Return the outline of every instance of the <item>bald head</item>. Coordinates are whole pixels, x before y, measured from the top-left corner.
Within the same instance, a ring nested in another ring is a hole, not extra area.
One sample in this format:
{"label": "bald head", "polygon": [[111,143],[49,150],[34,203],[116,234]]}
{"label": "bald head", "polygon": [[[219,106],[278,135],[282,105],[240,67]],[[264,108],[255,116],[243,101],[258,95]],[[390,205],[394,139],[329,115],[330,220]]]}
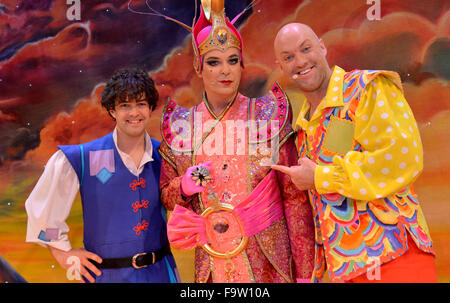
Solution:
{"label": "bald head", "polygon": [[328,80],[331,76],[331,70],[328,65],[326,58],[327,51],[322,40],[318,38],[314,31],[307,25],[299,23],[291,23],[282,27],[277,34],[274,43],[274,49],[276,57],[276,62],[279,66],[284,76],[295,84],[302,91],[311,95],[317,92],[321,94],[328,84]]}
{"label": "bald head", "polygon": [[302,36],[306,38],[314,39],[318,43],[320,43],[320,40],[316,34],[312,29],[312,28],[305,24],[299,23],[290,23],[283,26],[278,32],[275,38],[274,42],[274,46],[275,54],[279,53],[280,44],[284,44],[293,37],[298,36]]}

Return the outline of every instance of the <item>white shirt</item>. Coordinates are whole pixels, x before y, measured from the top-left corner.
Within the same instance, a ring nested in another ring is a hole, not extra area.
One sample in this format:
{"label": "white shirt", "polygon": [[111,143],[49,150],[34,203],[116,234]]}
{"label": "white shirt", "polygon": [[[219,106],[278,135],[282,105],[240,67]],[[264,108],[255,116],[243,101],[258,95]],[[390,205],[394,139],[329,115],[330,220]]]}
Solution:
{"label": "white shirt", "polygon": [[[71,245],[67,235],[69,228],[65,221],[66,221],[80,187],[78,177],[72,166],[62,151],[58,150],[49,160],[45,166],[44,171],[30,195],[26,201],[25,206],[28,216],[26,242],[32,242],[44,246],[48,245],[66,251],[71,250]],[[149,134],[145,133],[145,151],[140,163],[139,167],[137,167],[131,157],[119,149],[117,145],[117,129],[114,129],[113,138],[116,148],[124,164],[131,173],[137,176],[142,172],[144,165],[148,162],[153,161],[152,154],[153,149]],[[41,231],[46,233],[47,229],[52,229],[54,236],[50,242],[44,241],[38,238]]]}

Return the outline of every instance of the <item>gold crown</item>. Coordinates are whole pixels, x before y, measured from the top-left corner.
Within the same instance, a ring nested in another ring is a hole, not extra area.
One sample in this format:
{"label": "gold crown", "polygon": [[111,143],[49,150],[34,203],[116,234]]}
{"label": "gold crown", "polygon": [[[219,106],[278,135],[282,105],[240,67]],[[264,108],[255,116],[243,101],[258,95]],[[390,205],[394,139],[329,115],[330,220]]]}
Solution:
{"label": "gold crown", "polygon": [[212,25],[211,31],[207,38],[198,46],[200,57],[209,51],[217,49],[223,51],[231,47],[235,47],[241,51],[241,44],[239,39],[228,27],[226,23],[224,8],[218,15],[214,10],[211,11]]}
{"label": "gold crown", "polygon": [[[233,25],[234,21],[230,22],[226,19],[225,15],[224,0],[201,0],[203,16],[205,19],[211,23],[211,29],[205,40],[201,42],[199,46],[197,46],[197,37],[199,32],[194,31],[197,23],[205,24],[199,19],[195,24],[195,17],[192,29],[193,34],[192,37],[192,43],[194,54],[194,68],[197,73],[199,73],[201,69],[200,57],[211,50],[219,50],[224,51],[231,47],[235,47],[241,51],[242,51],[241,39],[234,33],[232,29],[235,29]],[[196,32],[196,36],[194,36],[194,32]]]}

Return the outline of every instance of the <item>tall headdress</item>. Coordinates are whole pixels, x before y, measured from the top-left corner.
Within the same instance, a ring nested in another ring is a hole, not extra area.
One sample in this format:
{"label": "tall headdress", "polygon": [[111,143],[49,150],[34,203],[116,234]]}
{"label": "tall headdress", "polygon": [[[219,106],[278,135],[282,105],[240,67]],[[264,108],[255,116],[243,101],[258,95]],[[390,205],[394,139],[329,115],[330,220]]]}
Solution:
{"label": "tall headdress", "polygon": [[[246,10],[250,8],[253,2],[248,6],[231,21],[225,15],[224,0],[201,0],[200,16],[197,21],[195,16],[191,27],[179,21],[162,14],[149,7],[153,13],[149,15],[157,15],[163,17],[180,25],[189,30],[192,34],[192,45],[194,52],[194,68],[196,72],[200,72],[202,68],[202,61],[203,57],[208,51],[215,50],[219,50],[224,51],[230,47],[234,47],[238,49],[240,53],[242,67],[243,65],[243,58],[242,54],[243,48],[243,42],[240,34],[234,25],[237,20]],[[128,7],[131,11],[130,4],[130,0]]]}
{"label": "tall headdress", "polygon": [[195,19],[192,29],[192,42],[195,56],[194,61],[194,68],[198,73],[201,69],[203,55],[212,50],[219,50],[224,51],[230,47],[234,47],[238,49],[241,55],[241,63],[242,59],[243,42],[240,34],[233,24],[240,15],[231,22],[225,17],[224,0],[202,0],[201,10],[199,19],[195,22]]}

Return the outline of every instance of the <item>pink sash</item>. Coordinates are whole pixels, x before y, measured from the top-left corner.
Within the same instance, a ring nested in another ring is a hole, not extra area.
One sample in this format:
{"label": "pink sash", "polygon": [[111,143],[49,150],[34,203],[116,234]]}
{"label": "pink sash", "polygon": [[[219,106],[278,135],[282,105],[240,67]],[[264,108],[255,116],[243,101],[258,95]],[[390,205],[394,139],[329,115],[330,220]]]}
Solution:
{"label": "pink sash", "polygon": [[[271,171],[255,188],[247,198],[236,206],[232,211],[235,217],[238,218],[243,227],[245,233],[244,237],[249,237],[262,231],[268,227],[283,215],[282,201],[278,184],[274,171]],[[167,232],[169,240],[173,248],[180,250],[188,250],[198,246],[202,246],[207,243],[207,239],[205,225],[206,218],[190,210],[179,205],[176,205],[169,219]]]}

